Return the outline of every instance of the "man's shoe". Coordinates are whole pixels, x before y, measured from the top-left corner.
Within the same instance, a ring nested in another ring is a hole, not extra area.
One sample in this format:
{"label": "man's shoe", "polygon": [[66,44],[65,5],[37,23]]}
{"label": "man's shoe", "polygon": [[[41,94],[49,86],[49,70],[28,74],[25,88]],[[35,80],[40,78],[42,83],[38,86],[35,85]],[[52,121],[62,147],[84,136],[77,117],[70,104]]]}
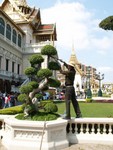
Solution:
{"label": "man's shoe", "polygon": [[82,118],[82,115],[80,114],[75,117],[77,118]]}

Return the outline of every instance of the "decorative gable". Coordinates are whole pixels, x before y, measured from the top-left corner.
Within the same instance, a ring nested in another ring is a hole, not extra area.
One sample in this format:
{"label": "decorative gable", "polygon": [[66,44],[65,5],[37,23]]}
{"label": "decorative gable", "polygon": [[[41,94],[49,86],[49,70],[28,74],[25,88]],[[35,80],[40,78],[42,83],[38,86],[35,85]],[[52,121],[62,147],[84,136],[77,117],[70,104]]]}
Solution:
{"label": "decorative gable", "polygon": [[1,6],[2,11],[3,11],[18,25],[22,28],[23,26],[23,24],[28,24],[29,28],[32,28],[34,34],[38,36],[36,37],[39,38],[39,42],[41,40],[56,40],[56,29],[55,25],[43,25],[41,24],[40,9],[32,8],[27,5],[26,0],[4,0]]}
{"label": "decorative gable", "polygon": [[28,16],[23,12],[22,11],[22,7],[25,9],[31,10],[30,9],[28,6],[23,6],[21,7],[17,4],[20,4],[20,1],[14,0],[4,0],[4,1],[1,6],[1,8],[10,18],[16,22],[17,21],[21,21],[19,20],[23,21],[27,21],[29,19],[25,18]]}
{"label": "decorative gable", "polygon": [[11,13],[13,11],[13,7],[10,2],[7,2],[3,9],[7,14]]}

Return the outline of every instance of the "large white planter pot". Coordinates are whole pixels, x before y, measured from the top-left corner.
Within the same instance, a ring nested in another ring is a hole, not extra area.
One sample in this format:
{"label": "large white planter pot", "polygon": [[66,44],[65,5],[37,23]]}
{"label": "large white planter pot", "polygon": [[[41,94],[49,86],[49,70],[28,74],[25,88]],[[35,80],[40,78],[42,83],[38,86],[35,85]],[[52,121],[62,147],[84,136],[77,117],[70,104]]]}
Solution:
{"label": "large white planter pot", "polygon": [[2,144],[9,150],[60,150],[64,148],[68,147],[68,141],[66,135],[66,129],[67,121],[62,119],[60,119],[52,121],[45,121],[47,122],[41,121],[28,121],[18,120],[14,118],[8,118],[4,120],[5,124],[5,128],[4,135],[2,140]]}

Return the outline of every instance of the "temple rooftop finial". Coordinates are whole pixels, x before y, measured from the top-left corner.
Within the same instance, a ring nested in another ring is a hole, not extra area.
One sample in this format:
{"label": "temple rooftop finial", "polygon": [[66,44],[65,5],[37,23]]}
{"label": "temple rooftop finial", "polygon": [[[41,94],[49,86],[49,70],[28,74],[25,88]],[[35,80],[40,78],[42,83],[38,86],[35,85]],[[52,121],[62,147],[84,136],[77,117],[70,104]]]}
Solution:
{"label": "temple rooftop finial", "polygon": [[80,73],[78,74],[82,75],[82,72],[79,67],[80,64],[77,58],[75,53],[74,44],[72,44],[72,51],[69,62],[73,62],[75,65],[75,66],[77,73]]}
{"label": "temple rooftop finial", "polygon": [[72,43],[72,53],[70,54],[75,55],[74,43]]}
{"label": "temple rooftop finial", "polygon": [[74,43],[72,43],[72,49],[71,56],[69,61],[76,63],[74,64],[79,64],[79,63],[76,56],[74,47]]}

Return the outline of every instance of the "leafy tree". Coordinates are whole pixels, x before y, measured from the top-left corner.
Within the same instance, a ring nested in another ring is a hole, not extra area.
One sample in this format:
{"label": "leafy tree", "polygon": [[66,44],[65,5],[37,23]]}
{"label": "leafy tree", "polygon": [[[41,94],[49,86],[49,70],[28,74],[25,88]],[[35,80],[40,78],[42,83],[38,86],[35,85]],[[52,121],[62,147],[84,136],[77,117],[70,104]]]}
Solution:
{"label": "leafy tree", "polygon": [[[41,50],[41,54],[33,54],[29,59],[29,63],[30,61],[31,66],[25,69],[25,73],[28,77],[30,80],[31,81],[27,84],[20,87],[20,92],[22,93],[18,96],[18,100],[26,104],[25,105],[24,111],[26,111],[28,115],[33,112],[33,113],[38,111],[38,105],[36,105],[36,99],[41,98],[41,97],[40,93],[49,88],[49,86],[54,87],[59,87],[60,85],[60,81],[56,79],[52,76],[54,70],[60,70],[61,68],[61,67],[57,60],[56,55],[57,57],[57,52],[56,48],[50,45],[45,45]],[[47,68],[42,69],[41,66],[41,65],[44,61],[43,55],[45,57],[46,55],[47,59]],[[51,106],[53,106],[52,104]]]}
{"label": "leafy tree", "polygon": [[113,16],[110,16],[104,19],[100,22],[99,27],[105,30],[113,30]]}

